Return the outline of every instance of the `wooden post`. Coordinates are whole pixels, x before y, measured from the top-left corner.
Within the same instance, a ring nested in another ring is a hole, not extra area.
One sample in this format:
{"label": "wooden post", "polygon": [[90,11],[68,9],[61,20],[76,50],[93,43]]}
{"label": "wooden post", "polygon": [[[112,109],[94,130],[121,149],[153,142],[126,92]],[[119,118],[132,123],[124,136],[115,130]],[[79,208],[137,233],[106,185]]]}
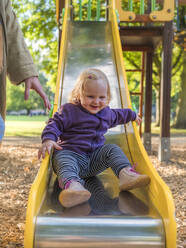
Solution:
{"label": "wooden post", "polygon": [[145,97],[145,105],[144,124],[144,131],[143,140],[144,146],[146,150],[150,155],[151,151],[151,124],[152,106],[152,72],[153,56],[153,52],[147,52],[146,55],[146,78]]}
{"label": "wooden post", "polygon": [[[151,51],[147,51],[146,54],[146,64],[145,66],[146,70],[146,74],[145,93],[145,100],[144,107],[145,111],[144,116],[144,126],[143,143],[146,150],[148,154],[151,154],[151,129],[152,103],[152,73],[153,61],[153,57],[154,47]],[[147,0],[147,8],[145,13],[148,14],[150,14],[151,10],[151,0]],[[149,27],[153,25],[150,22],[145,24],[145,25]]]}
{"label": "wooden post", "polygon": [[163,43],[162,64],[162,73],[160,103],[160,140],[158,157],[160,161],[168,161],[170,157],[170,104],[171,84],[172,54],[172,50],[173,30],[172,21],[170,22],[165,23],[164,27],[163,36]]}
{"label": "wooden post", "polygon": [[[143,51],[141,55],[141,75],[140,88],[139,103],[139,114],[141,117],[142,119],[143,115],[143,101],[144,97],[143,99],[144,91],[144,75],[145,59],[145,52]],[[141,136],[142,138],[142,122],[139,127],[140,138]]]}

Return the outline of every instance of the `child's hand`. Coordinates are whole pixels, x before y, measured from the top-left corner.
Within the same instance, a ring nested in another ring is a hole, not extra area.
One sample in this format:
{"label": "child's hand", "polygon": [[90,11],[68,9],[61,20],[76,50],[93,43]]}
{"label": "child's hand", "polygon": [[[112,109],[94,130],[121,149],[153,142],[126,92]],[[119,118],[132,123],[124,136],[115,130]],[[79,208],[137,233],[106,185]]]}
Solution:
{"label": "child's hand", "polygon": [[140,125],[140,124],[142,121],[141,117],[138,115],[137,115],[135,120],[138,125]]}
{"label": "child's hand", "polygon": [[39,160],[42,154],[42,156],[43,160],[47,151],[48,153],[49,155],[50,153],[53,147],[54,148],[58,150],[62,150],[62,146],[61,148],[57,143],[57,142],[51,140],[47,140],[45,141],[44,141],[41,147],[38,152],[38,156]]}

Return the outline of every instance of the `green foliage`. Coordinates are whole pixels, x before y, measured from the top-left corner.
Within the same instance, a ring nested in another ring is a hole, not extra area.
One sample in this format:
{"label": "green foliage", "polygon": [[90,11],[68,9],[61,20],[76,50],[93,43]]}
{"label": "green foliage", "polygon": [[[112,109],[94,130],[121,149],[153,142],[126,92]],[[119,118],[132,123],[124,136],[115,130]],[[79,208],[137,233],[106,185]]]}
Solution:
{"label": "green foliage", "polygon": [[58,44],[57,39],[57,30],[56,15],[55,0],[12,0],[12,4],[20,23],[23,32],[26,39],[27,44],[32,55],[35,63],[40,70],[48,80],[47,84],[51,86],[54,91],[55,86],[57,75],[57,60],[58,56],[57,51]]}
{"label": "green foliage", "polygon": [[[125,67],[126,70],[140,70],[141,68],[141,52],[123,52]],[[138,93],[140,92],[141,72],[137,72],[129,71],[131,72],[127,72],[127,77],[129,89],[130,93]],[[131,100],[134,105],[135,105],[136,109],[139,109],[139,96],[133,95],[131,94]]]}
{"label": "green foliage", "polygon": [[[35,64],[38,69],[39,73],[39,79],[43,87],[51,102],[53,101],[54,94],[56,81],[57,76],[58,56],[57,50],[58,46],[57,37],[57,28],[56,17],[55,0],[12,0],[12,5],[15,13],[16,13],[19,23],[21,27],[29,50],[34,60]],[[29,114],[31,109],[44,109],[43,100],[34,91],[30,90],[30,96],[28,101],[24,101],[24,83],[17,87],[9,83],[7,85],[7,112],[12,110],[17,111],[22,109],[26,109]]]}
{"label": "green foliage", "polygon": [[[81,2],[82,12],[82,20],[88,20],[88,8],[89,0],[73,0],[72,2],[74,10],[74,20],[80,20],[80,4]],[[96,20],[97,9],[99,9],[98,2],[99,4],[99,1],[97,0],[91,0],[91,19],[89,20]],[[100,0],[100,16],[100,20],[105,20],[106,18],[106,0]]]}
{"label": "green foliage", "polygon": [[[7,86],[7,111],[17,111],[19,110],[26,109],[28,115],[30,112],[30,110],[39,109],[45,109],[43,101],[41,98],[35,91],[31,90],[29,100],[25,101],[24,100],[24,91],[25,89],[24,84],[22,84],[18,86],[8,83]],[[54,95],[46,84],[46,78],[41,74],[39,77],[40,82],[42,85],[44,90],[48,96],[50,101],[52,101]]]}
{"label": "green foliage", "polygon": [[8,121],[11,122],[44,122],[44,123],[48,120],[48,116],[46,115],[37,115],[33,116],[21,115],[17,116],[11,115],[7,115],[6,118],[7,123]]}
{"label": "green foliage", "polygon": [[[25,37],[27,44],[35,62],[43,78],[43,85],[48,84],[54,93],[57,74],[57,57],[58,59],[57,50],[58,46],[57,37],[57,30],[56,15],[55,0],[12,0],[13,7],[17,15]],[[24,103],[23,99],[24,95],[24,90],[22,86],[16,87],[8,84],[8,94],[7,101],[8,109],[12,109],[16,110],[19,108],[24,108],[28,109],[32,107],[37,108],[43,104],[40,98],[33,92],[31,94],[33,95],[28,102]],[[179,46],[175,44],[173,50],[172,84],[171,95],[172,101],[171,106],[173,111],[175,111],[181,86],[180,85],[181,80],[180,76],[183,69],[182,56],[183,49]],[[162,51],[161,46],[155,51],[154,58],[153,73],[153,101],[155,101],[155,94],[154,92],[159,91],[159,87],[161,78],[161,61]],[[124,53],[126,69],[139,69],[141,66],[141,54],[136,52],[135,53],[127,52]],[[140,72],[128,72],[127,75],[130,91],[140,91]],[[179,7],[178,11],[179,13],[179,27],[182,29],[185,25],[185,7]],[[82,0],[82,9],[83,19],[87,21],[87,12],[88,0]],[[79,16],[79,6],[80,0],[73,0],[74,11],[75,15],[75,20],[78,20]],[[96,17],[97,0],[91,0],[92,9],[91,14],[93,21]],[[105,12],[106,0],[101,0],[101,19],[105,18]],[[133,9],[139,13],[140,1],[133,1]],[[139,97],[134,95],[132,100],[138,108],[139,102]],[[128,9],[128,0],[123,0],[122,3],[124,9]],[[156,8],[161,8],[156,2]],[[45,90],[51,90],[46,87]],[[145,8],[147,8],[146,4],[145,0]]]}
{"label": "green foliage", "polygon": [[[151,1],[142,0],[140,1],[141,0],[136,1],[130,0],[122,0],[122,8],[127,11],[129,10],[134,12],[136,14],[141,14],[139,13],[143,14],[143,10],[142,12],[143,8],[145,12],[148,10],[152,9],[151,8],[155,10],[161,10],[163,6],[161,2],[151,0]],[[151,4],[148,3],[150,2]]]}
{"label": "green foliage", "polygon": [[[175,42],[173,47],[172,66],[172,71],[171,104],[171,111],[174,112],[176,111],[177,103],[180,91],[181,91],[181,74],[183,69],[182,54],[183,52],[181,48]],[[155,92],[159,91],[160,84],[161,78],[161,74],[162,52],[162,46],[159,46],[155,51],[153,61],[154,61],[153,66],[153,103],[155,103]],[[140,69],[141,67],[141,52],[124,52],[124,57],[126,68],[127,69]],[[140,81],[141,73],[137,72],[127,72],[127,77],[129,85],[129,90],[132,92],[139,92],[140,88]],[[138,107],[138,105],[139,97],[137,96],[132,96],[132,102],[133,100]]]}

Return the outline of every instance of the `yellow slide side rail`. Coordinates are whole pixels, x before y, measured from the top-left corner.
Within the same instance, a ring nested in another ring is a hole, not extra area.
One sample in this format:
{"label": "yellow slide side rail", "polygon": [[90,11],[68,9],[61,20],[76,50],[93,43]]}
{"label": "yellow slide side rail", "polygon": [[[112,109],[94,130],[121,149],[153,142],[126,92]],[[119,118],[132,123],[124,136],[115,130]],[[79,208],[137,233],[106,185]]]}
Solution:
{"label": "yellow slide side rail", "polygon": [[42,162],[41,166],[32,186],[30,191],[29,196],[27,207],[26,220],[24,238],[24,248],[33,248],[34,246],[34,240],[35,226],[36,218],[45,195],[46,186],[48,182],[48,170],[49,156],[47,156]]}
{"label": "yellow slide side rail", "polygon": [[[128,136],[129,144],[134,161],[137,161],[140,166],[140,164],[144,165],[138,168],[137,167],[138,172],[149,175],[151,178],[151,182],[148,189],[148,195],[150,200],[155,207],[158,211],[161,217],[164,224],[166,243],[166,248],[176,248],[176,230],[175,211],[174,204],[171,192],[168,187],[158,174],[151,162],[146,152],[142,143],[135,123],[133,123],[134,134],[130,133]],[[114,0],[110,0],[109,16],[109,20],[111,21],[113,36],[114,47],[116,60],[116,64],[118,73],[118,77],[120,85],[122,102],[127,101],[123,97],[122,93],[122,89],[126,89],[127,95],[128,106],[131,107],[131,103],[129,94],[127,81],[124,64],[122,51],[120,38],[118,28],[117,18],[115,10]],[[125,85],[125,87],[122,86],[123,82]]]}
{"label": "yellow slide side rail", "polygon": [[[24,237],[24,248],[33,248],[34,246],[34,238],[35,228],[36,216],[37,216],[45,196],[49,177],[50,170],[49,169],[49,156],[47,155],[43,161],[42,160],[41,166],[35,179],[32,185],[29,195],[28,203],[27,206],[26,221]],[[61,42],[61,51],[59,61],[58,70],[58,74],[56,86],[56,92],[55,96],[53,113],[56,112],[59,105],[61,93],[60,93],[62,81],[63,72],[64,68],[64,57],[66,44],[67,26],[67,20],[70,12],[68,4],[69,1],[66,1],[65,12],[64,20],[62,30],[63,30]]]}
{"label": "yellow slide side rail", "polygon": [[56,88],[54,103],[54,111],[52,112],[56,112],[57,110],[57,106],[61,105],[60,104],[61,96],[62,85],[64,72],[65,60],[65,53],[67,37],[67,28],[68,30],[67,24],[70,18],[70,12],[69,1],[66,0],[65,5],[65,11],[63,23],[62,28],[62,36],[60,44],[60,55],[58,65],[57,81]]}
{"label": "yellow slide side rail", "polygon": [[[174,0],[161,0],[164,1],[163,8],[162,10],[156,11],[152,11],[149,15],[150,20],[154,22],[165,22],[173,20],[174,16]],[[122,9],[122,0],[116,0],[114,1],[113,1],[115,5],[114,8],[118,10],[119,16],[120,21],[129,22],[135,22],[136,16],[136,14],[132,11],[126,11]],[[138,1],[140,2],[140,0],[135,0]]]}

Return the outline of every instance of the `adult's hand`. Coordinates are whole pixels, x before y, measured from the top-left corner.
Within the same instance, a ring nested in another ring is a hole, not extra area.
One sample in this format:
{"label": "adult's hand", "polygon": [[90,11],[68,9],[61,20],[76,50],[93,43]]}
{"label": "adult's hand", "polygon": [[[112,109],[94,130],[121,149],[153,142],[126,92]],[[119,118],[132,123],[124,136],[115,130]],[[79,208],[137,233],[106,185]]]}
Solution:
{"label": "adult's hand", "polygon": [[49,109],[51,108],[51,105],[48,98],[43,89],[38,78],[39,77],[34,76],[29,78],[28,78],[24,80],[25,84],[25,94],[24,99],[27,100],[28,100],[30,92],[30,89],[32,89],[36,91],[40,96],[43,100],[46,108]]}

